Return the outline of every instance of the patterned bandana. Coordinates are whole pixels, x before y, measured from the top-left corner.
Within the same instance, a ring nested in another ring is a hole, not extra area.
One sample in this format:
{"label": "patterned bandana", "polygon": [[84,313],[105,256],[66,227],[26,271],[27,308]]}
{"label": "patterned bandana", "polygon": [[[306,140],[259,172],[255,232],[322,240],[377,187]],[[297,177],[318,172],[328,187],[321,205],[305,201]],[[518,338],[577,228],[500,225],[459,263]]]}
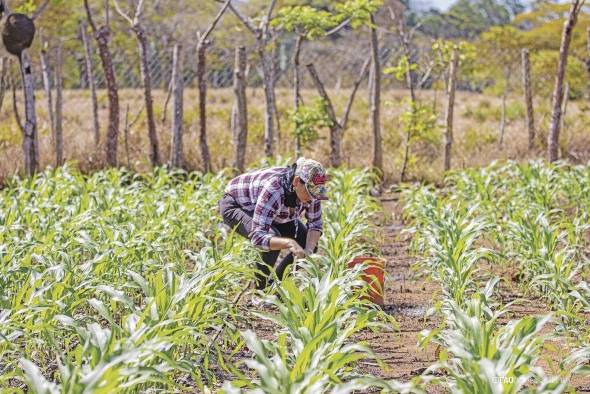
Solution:
{"label": "patterned bandana", "polygon": [[327,194],[326,183],[328,180],[324,167],[317,161],[301,157],[297,161],[297,165],[295,175],[300,177],[305,184],[305,187],[313,198],[319,200],[328,200]]}

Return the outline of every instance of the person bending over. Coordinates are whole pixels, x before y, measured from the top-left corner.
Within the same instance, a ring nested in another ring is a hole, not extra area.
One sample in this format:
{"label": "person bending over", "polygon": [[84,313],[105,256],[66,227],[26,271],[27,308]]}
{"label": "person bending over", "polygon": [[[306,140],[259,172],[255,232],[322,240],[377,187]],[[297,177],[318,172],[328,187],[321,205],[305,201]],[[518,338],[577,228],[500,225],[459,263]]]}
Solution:
{"label": "person bending over", "polygon": [[[294,257],[301,258],[314,252],[322,232],[322,217],[321,200],[327,200],[326,189],[327,176],[324,167],[317,161],[300,157],[295,163],[287,167],[275,167],[257,170],[243,174],[231,180],[225,190],[225,194],[218,203],[223,222],[242,236],[247,238],[261,251],[262,263],[257,261],[257,267],[260,272],[256,275],[256,287],[261,290],[267,286],[270,269],[274,266],[277,277],[281,280],[286,269],[293,261]],[[282,249],[286,249],[290,252],[275,266],[278,257]],[[307,226],[299,219],[304,212]]]}

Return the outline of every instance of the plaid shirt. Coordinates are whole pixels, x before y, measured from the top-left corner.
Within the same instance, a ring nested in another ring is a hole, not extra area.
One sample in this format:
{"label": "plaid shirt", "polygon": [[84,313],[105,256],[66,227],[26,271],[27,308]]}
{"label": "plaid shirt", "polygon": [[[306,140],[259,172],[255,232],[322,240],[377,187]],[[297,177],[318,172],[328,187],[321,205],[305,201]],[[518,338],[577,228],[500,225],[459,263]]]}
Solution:
{"label": "plaid shirt", "polygon": [[295,208],[290,208],[284,205],[285,194],[281,184],[281,177],[287,170],[283,167],[274,167],[243,174],[230,181],[225,192],[233,197],[240,206],[246,211],[253,212],[253,225],[249,237],[254,245],[265,250],[269,250],[270,239],[275,235],[271,227],[273,222],[284,223],[298,219],[304,210],[308,229],[322,232],[321,204],[319,200],[314,200],[309,203],[304,204],[298,201]]}

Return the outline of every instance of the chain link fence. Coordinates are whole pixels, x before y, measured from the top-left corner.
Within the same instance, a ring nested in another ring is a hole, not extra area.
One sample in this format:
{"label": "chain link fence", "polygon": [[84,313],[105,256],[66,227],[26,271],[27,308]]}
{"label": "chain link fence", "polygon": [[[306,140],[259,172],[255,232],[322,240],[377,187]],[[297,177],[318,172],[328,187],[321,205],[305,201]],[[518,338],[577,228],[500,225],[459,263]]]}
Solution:
{"label": "chain link fence", "polygon": [[[370,40],[349,39],[345,36],[357,33],[348,32],[339,38],[315,42],[306,42],[302,49],[300,60],[303,87],[311,87],[311,80],[306,77],[305,64],[313,63],[326,87],[348,87],[356,80],[364,62],[370,55]],[[211,46],[207,53],[207,63],[206,78],[209,89],[232,87],[235,52],[233,48]],[[142,87],[138,50],[120,49],[112,42],[110,46],[118,87],[125,89],[137,89]],[[64,51],[64,60],[65,66],[63,80],[66,89],[84,89],[88,88],[86,67],[82,42],[72,38]],[[168,89],[172,72],[172,48],[166,48],[166,44],[152,39],[150,43],[149,69],[154,89]],[[293,83],[293,71],[292,60],[295,43],[295,37],[283,37],[275,46],[273,52],[275,64],[276,87],[291,87]],[[196,87],[196,41],[180,43],[183,48],[183,69],[185,88]],[[256,47],[247,45],[248,63],[248,87],[262,87],[262,68]],[[93,68],[93,75],[96,86],[100,89],[106,88],[106,83],[95,42],[91,41]],[[39,90],[43,87],[39,52],[33,49],[31,51],[36,86]],[[396,44],[383,42],[380,49],[380,55],[383,63],[397,54]],[[52,73],[55,63],[51,50],[48,57]],[[15,78],[16,83],[20,84],[20,78]]]}

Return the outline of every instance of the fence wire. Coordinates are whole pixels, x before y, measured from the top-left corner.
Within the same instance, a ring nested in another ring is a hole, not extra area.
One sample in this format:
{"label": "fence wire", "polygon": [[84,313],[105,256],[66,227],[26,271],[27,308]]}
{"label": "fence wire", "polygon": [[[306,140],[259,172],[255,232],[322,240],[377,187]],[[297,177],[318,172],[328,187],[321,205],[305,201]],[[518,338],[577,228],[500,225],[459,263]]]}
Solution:
{"label": "fence wire", "polygon": [[[303,87],[312,87],[310,78],[306,78],[305,64],[313,63],[326,87],[348,87],[355,81],[365,61],[370,55],[370,46],[368,41],[341,39],[335,40],[326,40],[322,42],[307,42],[302,49],[300,60]],[[235,55],[234,49],[214,45],[207,50],[206,82],[211,89],[232,87]],[[135,89],[142,87],[139,56],[137,51],[118,48],[112,43],[110,47],[118,88]],[[64,51],[64,71],[63,80],[65,89],[87,89],[88,85],[83,46],[81,42],[68,46]],[[150,45],[149,70],[154,89],[168,89],[172,72],[172,50],[156,40],[151,40]],[[279,40],[274,52],[276,87],[290,87],[293,83],[293,69],[292,60],[295,43],[294,37],[289,37]],[[196,87],[196,42],[183,42],[183,71],[185,88]],[[248,87],[258,87],[262,85],[262,70],[259,56],[255,46],[246,47],[248,58]],[[99,55],[95,43],[91,41],[93,69],[93,78],[98,89],[106,89],[106,82]],[[40,90],[43,86],[39,52],[32,48],[31,53],[36,88]],[[381,62],[386,62],[397,53],[395,42],[388,43],[383,42],[380,49]],[[50,71],[54,71],[53,51],[48,52]],[[20,78],[15,78],[16,83],[20,85]]]}

